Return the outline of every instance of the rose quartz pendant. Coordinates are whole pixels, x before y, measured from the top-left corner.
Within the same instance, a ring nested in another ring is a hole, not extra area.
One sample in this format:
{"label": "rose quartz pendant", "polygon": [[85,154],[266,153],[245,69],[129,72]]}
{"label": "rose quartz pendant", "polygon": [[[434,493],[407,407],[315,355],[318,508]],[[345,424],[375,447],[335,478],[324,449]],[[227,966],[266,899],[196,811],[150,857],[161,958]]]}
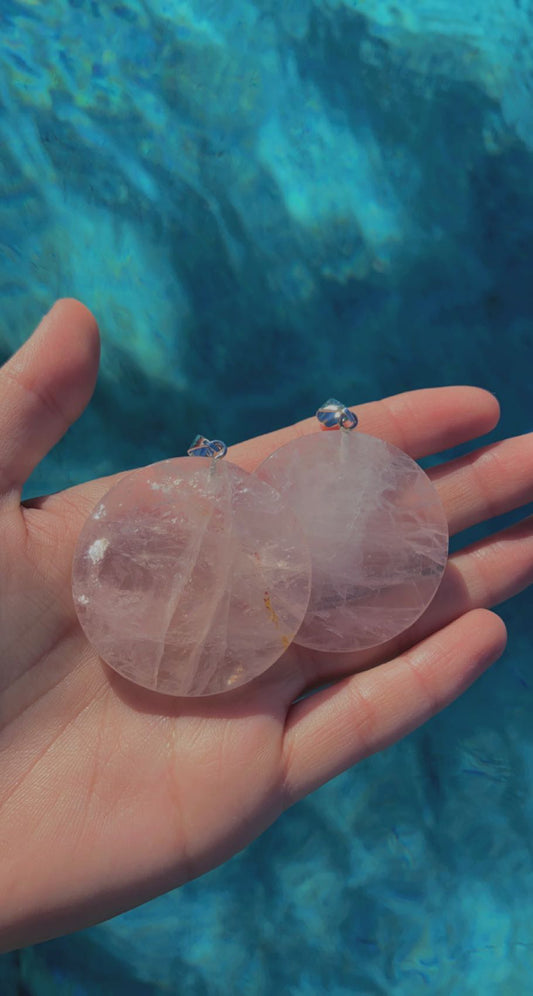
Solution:
{"label": "rose quartz pendant", "polygon": [[291,643],[306,613],[310,589],[310,557],[303,531],[284,499],[266,483],[228,462],[193,456],[167,460],[127,474],[107,493],[87,521],[79,537],[73,565],[73,596],[80,623],[89,641],[112,668],[143,687],[178,696],[204,696],[240,686],[268,669]]}
{"label": "rose quartz pendant", "polygon": [[294,642],[305,647],[325,651],[354,651],[376,646],[398,635],[422,615],[439,587],[447,561],[448,533],[446,514],[436,490],[421,467],[403,451],[379,438],[353,431],[358,419],[338,402],[330,401],[316,414],[328,426],[336,423],[319,415],[335,406],[349,415],[348,428],[301,437],[279,448],[258,467],[254,474],[277,490],[296,512],[311,549],[312,583],[309,607]]}

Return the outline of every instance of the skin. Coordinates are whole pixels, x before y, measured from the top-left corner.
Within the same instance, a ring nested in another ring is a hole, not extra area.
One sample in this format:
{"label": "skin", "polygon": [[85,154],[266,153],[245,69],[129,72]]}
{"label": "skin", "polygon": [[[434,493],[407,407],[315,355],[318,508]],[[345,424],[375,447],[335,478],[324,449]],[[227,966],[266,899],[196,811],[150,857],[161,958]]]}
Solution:
{"label": "skin", "polygon": [[[394,743],[452,702],[505,651],[506,627],[490,608],[523,590],[533,579],[533,516],[452,555],[437,595],[423,616],[397,639],[372,650],[335,657],[291,648],[264,676],[225,695],[193,700],[168,698],[132,685],[106,666],[88,644],[78,624],[71,597],[70,574],[75,542],[86,517],[117,477],[101,479],[21,504],[21,488],[34,468],[84,410],[93,391],[99,363],[99,335],[95,319],[80,302],[62,298],[0,372],[0,838],[3,847],[0,868],[0,946],[5,951],[93,924],[166,892],[220,864],[263,832],[286,808],[361,759]],[[477,387],[455,386],[409,392],[357,407],[361,430],[392,442],[417,459],[482,436],[498,425],[500,404],[492,394]],[[486,445],[428,471],[447,511],[451,534],[533,500],[533,433]],[[231,448],[227,458],[249,471],[283,442],[316,430],[316,420],[310,419]],[[328,682],[335,682],[297,703],[299,695]]]}

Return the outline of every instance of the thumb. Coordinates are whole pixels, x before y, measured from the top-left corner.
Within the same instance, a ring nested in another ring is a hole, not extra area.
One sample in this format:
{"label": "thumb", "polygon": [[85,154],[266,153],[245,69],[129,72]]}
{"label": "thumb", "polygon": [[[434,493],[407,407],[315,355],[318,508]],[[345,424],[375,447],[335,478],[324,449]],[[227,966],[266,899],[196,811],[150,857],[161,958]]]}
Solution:
{"label": "thumb", "polygon": [[22,487],[36,466],[61,438],[86,407],[94,390],[99,365],[100,343],[97,323],[90,311],[78,301],[66,298],[58,300],[44,317],[31,337],[0,369],[0,498],[9,494],[19,501]]}

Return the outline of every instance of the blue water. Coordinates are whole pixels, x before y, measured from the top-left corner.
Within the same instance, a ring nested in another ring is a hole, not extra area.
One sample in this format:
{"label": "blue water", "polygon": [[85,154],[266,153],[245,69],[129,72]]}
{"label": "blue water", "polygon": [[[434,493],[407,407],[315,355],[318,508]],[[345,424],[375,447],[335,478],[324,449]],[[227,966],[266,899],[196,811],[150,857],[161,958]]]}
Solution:
{"label": "blue water", "polygon": [[[18,346],[58,295],[79,296],[98,317],[103,339],[102,369],[95,398],[87,413],[33,476],[27,493],[38,493],[183,452],[197,431],[235,442],[308,415],[331,393],[354,405],[408,389],[457,383],[479,384],[497,394],[504,414],[492,440],[533,428],[533,0],[156,0],[46,0],[2,0],[0,11],[0,360]],[[499,608],[510,632],[506,655],[458,702],[399,745],[349,771],[288,812],[245,852],[201,879],[99,927],[0,958],[1,996],[111,996],[272,994],[522,996],[533,993],[533,704],[531,592]],[[454,539],[452,549],[518,519],[511,515]]]}

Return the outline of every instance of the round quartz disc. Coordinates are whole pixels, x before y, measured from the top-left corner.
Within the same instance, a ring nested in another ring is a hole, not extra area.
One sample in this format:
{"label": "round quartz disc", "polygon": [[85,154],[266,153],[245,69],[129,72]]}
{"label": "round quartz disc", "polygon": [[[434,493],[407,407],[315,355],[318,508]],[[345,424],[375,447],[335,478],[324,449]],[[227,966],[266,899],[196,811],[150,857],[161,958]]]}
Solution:
{"label": "round quartz disc", "polygon": [[310,555],[302,530],[283,498],[264,482],[224,460],[212,461],[201,456],[167,460],[127,474],[106,494],[82,528],[73,562],[73,595],[79,621],[91,644],[111,667],[141,686],[177,696],[201,696],[222,692],[246,683],[269,668],[291,643],[305,615],[310,591]]}
{"label": "round quartz disc", "polygon": [[415,622],[433,599],[445,569],[448,547],[447,519],[440,498],[422,468],[400,449],[378,438],[355,431],[337,430],[308,435],[281,446],[256,469],[255,474],[277,490],[296,512],[311,548],[312,584],[308,611],[294,642],[305,647],[327,651],[352,651],[376,646],[396,636]]}

